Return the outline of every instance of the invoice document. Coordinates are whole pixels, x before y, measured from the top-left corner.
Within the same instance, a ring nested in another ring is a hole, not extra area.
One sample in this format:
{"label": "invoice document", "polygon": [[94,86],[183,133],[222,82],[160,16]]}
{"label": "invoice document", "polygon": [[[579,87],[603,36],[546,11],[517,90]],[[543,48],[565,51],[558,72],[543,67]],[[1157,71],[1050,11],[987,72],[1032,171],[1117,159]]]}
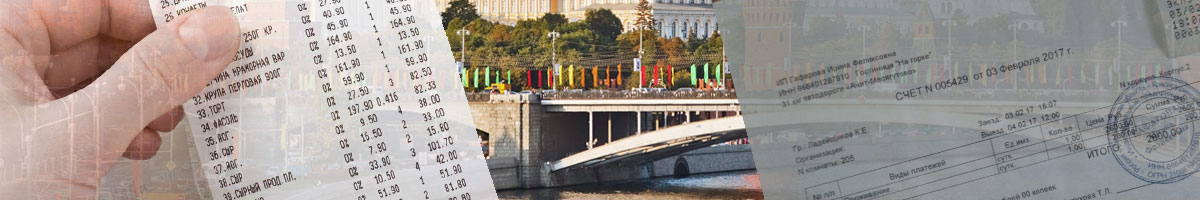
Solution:
{"label": "invoice document", "polygon": [[769,199],[1006,199],[1197,199],[1200,178],[1190,178],[1200,167],[1200,71],[1200,60],[1196,55],[1200,26],[1200,0],[1090,0],[840,1],[832,0],[784,1],[741,0],[716,2],[720,22],[764,193]]}

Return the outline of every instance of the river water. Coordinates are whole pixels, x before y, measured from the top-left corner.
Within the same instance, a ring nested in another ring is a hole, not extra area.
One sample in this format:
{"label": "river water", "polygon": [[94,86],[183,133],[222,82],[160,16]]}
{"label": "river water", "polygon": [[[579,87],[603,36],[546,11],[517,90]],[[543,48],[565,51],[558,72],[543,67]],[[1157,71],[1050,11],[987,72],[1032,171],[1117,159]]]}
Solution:
{"label": "river water", "polygon": [[500,199],[657,199],[764,199],[756,170],[741,171],[701,174],[680,178],[667,177],[617,182],[590,184],[551,188],[499,191]]}

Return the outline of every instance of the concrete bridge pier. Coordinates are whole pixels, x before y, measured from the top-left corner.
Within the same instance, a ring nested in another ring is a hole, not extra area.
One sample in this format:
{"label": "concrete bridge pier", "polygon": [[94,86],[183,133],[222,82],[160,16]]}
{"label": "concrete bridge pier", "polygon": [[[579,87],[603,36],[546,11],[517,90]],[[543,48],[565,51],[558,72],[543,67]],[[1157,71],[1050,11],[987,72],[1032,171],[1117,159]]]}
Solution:
{"label": "concrete bridge pier", "polygon": [[[702,117],[696,109],[704,112],[725,111],[737,111],[735,99],[702,100],[650,99],[574,99],[544,100],[538,95],[503,95],[469,94],[468,99],[474,121],[480,135],[486,137],[489,167],[497,189],[533,188],[653,177],[672,174],[661,167],[673,167],[676,158],[670,156],[687,152],[680,149],[657,150],[656,156],[634,158],[575,168],[559,170],[551,165],[568,157],[599,148],[622,148],[618,143],[632,137],[643,137],[632,141],[661,139],[660,131],[670,129],[675,125],[685,123],[695,115]],[[690,172],[696,172],[695,166],[703,165],[703,159],[695,159],[688,157],[686,166],[692,166]],[[670,159],[670,163],[653,163],[660,159]],[[711,155],[725,155],[723,152]],[[648,135],[648,131],[656,131]]]}

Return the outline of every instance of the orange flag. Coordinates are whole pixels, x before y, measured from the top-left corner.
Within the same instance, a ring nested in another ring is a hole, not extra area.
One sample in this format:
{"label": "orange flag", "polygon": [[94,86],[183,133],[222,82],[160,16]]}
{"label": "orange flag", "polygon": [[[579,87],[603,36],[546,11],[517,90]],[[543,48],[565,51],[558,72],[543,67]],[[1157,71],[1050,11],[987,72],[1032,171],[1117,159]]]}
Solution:
{"label": "orange flag", "polygon": [[623,83],[622,80],[622,71],[620,63],[617,68],[618,68],[617,84],[619,84]]}
{"label": "orange flag", "polygon": [[606,87],[610,87],[612,86],[611,81],[611,66],[606,66],[606,70],[605,83]]}

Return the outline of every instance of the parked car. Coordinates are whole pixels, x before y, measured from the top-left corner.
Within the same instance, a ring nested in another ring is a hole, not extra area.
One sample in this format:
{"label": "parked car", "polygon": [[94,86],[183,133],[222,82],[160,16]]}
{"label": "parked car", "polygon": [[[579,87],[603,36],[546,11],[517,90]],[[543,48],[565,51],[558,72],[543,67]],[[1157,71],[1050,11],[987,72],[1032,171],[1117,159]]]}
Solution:
{"label": "parked car", "polygon": [[679,88],[674,91],[677,93],[693,93],[697,91],[695,88],[687,87],[682,87],[684,88]]}

